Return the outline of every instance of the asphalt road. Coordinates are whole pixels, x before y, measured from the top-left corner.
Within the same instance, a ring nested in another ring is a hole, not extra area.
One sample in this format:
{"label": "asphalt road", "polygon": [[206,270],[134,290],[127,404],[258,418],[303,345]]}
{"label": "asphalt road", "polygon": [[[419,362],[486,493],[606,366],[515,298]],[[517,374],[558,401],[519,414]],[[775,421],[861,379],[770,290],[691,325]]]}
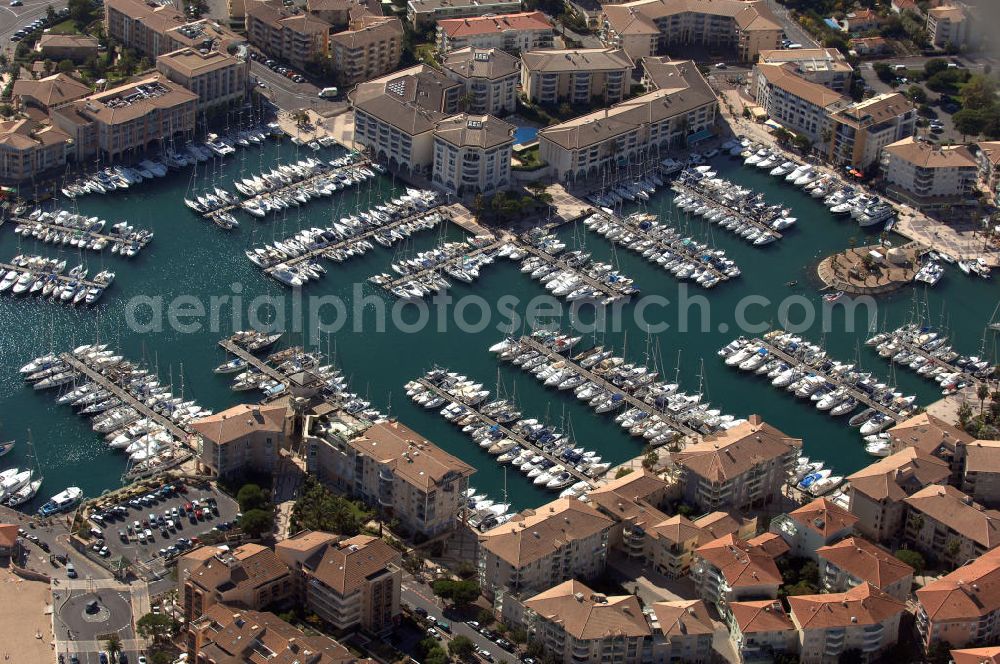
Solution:
{"label": "asphalt road", "polygon": [[446,642],[455,636],[463,635],[471,639],[477,648],[485,650],[491,654],[494,661],[514,664],[519,660],[512,654],[505,651],[496,644],[464,623],[454,621],[443,615],[442,609],[437,603],[429,587],[419,583],[411,578],[405,578],[402,584],[401,593],[401,603],[412,608],[422,608],[427,611],[429,616],[433,617],[437,620],[446,620],[451,626],[451,633],[441,633],[441,637]]}
{"label": "asphalt road", "polygon": [[0,39],[6,47],[9,43],[7,38],[19,28],[46,14],[47,7],[51,5],[55,9],[59,9],[67,5],[64,0],[24,0],[23,6],[17,7],[9,7],[9,0],[0,0]]}
{"label": "asphalt road", "polygon": [[[263,82],[266,87],[261,90],[275,105],[285,110],[311,109],[325,115],[339,107],[346,107],[346,102],[342,99],[338,101],[330,101],[321,99],[318,95],[321,88],[307,81],[299,84],[268,68],[263,63],[251,61],[251,77]],[[346,90],[341,92],[345,94]]]}
{"label": "asphalt road", "polygon": [[788,39],[801,44],[805,48],[809,48],[819,46],[808,32],[791,17],[787,9],[775,0],[767,0],[767,6],[778,19],[782,26]]}

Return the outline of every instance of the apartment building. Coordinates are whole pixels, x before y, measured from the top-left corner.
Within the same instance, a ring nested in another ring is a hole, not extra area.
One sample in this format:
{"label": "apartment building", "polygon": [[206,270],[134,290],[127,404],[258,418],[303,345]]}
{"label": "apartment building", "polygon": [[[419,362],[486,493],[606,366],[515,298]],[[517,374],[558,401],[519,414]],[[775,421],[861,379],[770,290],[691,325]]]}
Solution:
{"label": "apartment building", "polygon": [[733,535],[740,539],[749,539],[757,533],[757,517],[741,518],[725,512],[712,512],[692,521],[682,515],[676,515],[656,524],[648,530],[647,560],[652,562],[656,570],[672,578],[678,578],[687,575],[694,560],[696,548],[727,535]]}
{"label": "apartment building", "polygon": [[381,13],[381,8],[377,3],[364,0],[306,0],[306,11],[313,16],[322,20],[337,28],[344,28],[351,22],[352,18],[362,13],[377,14]]}
{"label": "apartment building", "polygon": [[954,664],[1000,664],[1000,646],[965,649],[955,649],[949,651]]}
{"label": "apartment building", "polygon": [[554,27],[545,14],[539,11],[498,15],[476,15],[465,18],[439,20],[437,24],[436,41],[439,52],[444,55],[449,51],[472,46],[481,49],[494,48],[514,53],[536,49],[551,48],[554,42]]}
{"label": "apartment building", "polygon": [[1000,507],[1000,441],[984,440],[976,440],[963,446],[964,453],[963,470],[961,490],[975,501],[988,507]]}
{"label": "apartment building", "polygon": [[778,49],[783,30],[764,2],[754,0],[638,0],[633,2],[604,5],[601,37],[605,44],[623,49],[635,61],[647,56],[678,52],[685,46],[695,45],[732,51],[741,62],[754,62],[761,51]]}
{"label": "apartment building", "polygon": [[677,600],[653,603],[646,612],[652,632],[652,661],[656,663],[681,662],[696,664],[702,664],[712,661],[714,654],[712,644],[715,628],[706,605],[700,600]]}
{"label": "apartment building", "polygon": [[511,161],[514,126],[491,115],[476,115],[461,113],[438,122],[434,131],[434,159],[432,180],[441,188],[461,198],[477,194],[491,195],[509,188],[511,184]]}
{"label": "apartment building", "polygon": [[36,49],[43,57],[57,62],[63,60],[68,59],[76,63],[82,63],[98,55],[99,42],[96,38],[86,35],[70,35],[46,33],[41,36],[36,45]]}
{"label": "apartment building", "polygon": [[248,83],[249,61],[217,51],[202,51],[186,48],[160,56],[156,62],[156,68],[169,79],[198,95],[198,110],[203,111],[240,105],[246,97]]}
{"label": "apartment building", "polygon": [[162,4],[140,0],[107,0],[104,4],[106,34],[117,41],[121,47],[134,49],[139,55],[154,59],[163,54],[187,47],[198,50],[204,49],[228,52],[230,47],[245,43],[244,39],[212,19],[191,20],[172,4]]}
{"label": "apartment building", "polygon": [[767,664],[775,661],[777,656],[794,654],[797,650],[798,644],[796,627],[786,612],[781,602],[777,600],[766,599],[753,601],[737,601],[729,604],[729,614],[727,620],[731,641],[739,657],[739,661],[744,664]]}
{"label": "apartment building", "polygon": [[434,155],[433,132],[438,122],[458,112],[463,86],[435,69],[425,65],[417,65],[358,85],[348,96],[355,113],[354,141],[368,149],[372,157],[396,170],[411,172],[430,177],[433,169]]}
{"label": "apartment building", "polygon": [[970,40],[972,31],[971,22],[962,7],[956,5],[944,4],[939,6],[930,8],[927,12],[926,29],[929,39],[934,46],[959,48],[967,44]]}
{"label": "apartment building", "polygon": [[0,122],[0,182],[7,184],[18,184],[28,182],[35,178],[65,167],[68,153],[69,135],[52,125],[39,126],[31,119],[24,118]]}
{"label": "apartment building", "polygon": [[932,581],[916,591],[917,600],[916,623],[924,647],[928,648],[940,643],[947,643],[951,647],[960,648],[996,644],[1000,638],[1000,549],[993,549],[969,563],[938,579]]}
{"label": "apartment building", "polygon": [[788,596],[791,618],[798,632],[798,650],[801,664],[836,664],[844,652],[858,650],[866,660],[874,658],[894,645],[898,640],[900,619],[906,608],[905,603],[882,592],[866,582],[845,592],[814,595]]}
{"label": "apartment building", "polygon": [[604,105],[620,102],[629,92],[634,64],[622,49],[608,48],[592,48],[588,49],[565,49],[533,50],[522,54],[521,86],[524,93],[531,102],[552,105],[564,102],[576,105],[589,105],[597,101]]}
{"label": "apartment building", "polygon": [[411,429],[396,421],[386,421],[354,428],[343,428],[330,422],[312,424],[305,441],[308,452],[307,470],[323,481],[377,508],[384,519],[397,521],[401,529],[415,537],[430,538],[450,531],[454,528],[459,511],[464,505],[463,494],[475,469],[449,454]]}
{"label": "apartment building", "polygon": [[770,532],[779,535],[789,545],[792,556],[809,558],[815,560],[817,548],[833,543],[851,534],[858,518],[846,510],[824,498],[817,498],[808,504],[784,515],[780,515],[771,521]]}
{"label": "apartment building", "polygon": [[513,519],[480,535],[478,564],[480,584],[484,595],[502,609],[504,595],[529,596],[569,579],[590,579],[604,571],[608,552],[609,534],[614,521],[574,497],[552,501],[533,510],[524,510]]}
{"label": "apartment building", "polygon": [[886,543],[901,538],[906,510],[905,499],[927,486],[946,481],[951,473],[946,463],[916,448],[910,447],[888,456],[849,476],[849,509],[858,519],[855,528],[866,537],[876,542]]}
{"label": "apartment building", "polygon": [[764,50],[759,53],[759,63],[777,65],[789,64],[793,66],[795,74],[804,79],[844,94],[849,91],[854,69],[837,49],[827,48],[813,48],[811,49],[792,49]]}
{"label": "apartment building", "polygon": [[645,94],[597,111],[542,129],[538,134],[541,159],[548,163],[553,178],[568,182],[596,178],[612,164],[624,160],[635,164],[665,153],[673,146],[682,146],[710,135],[718,110],[718,99],[693,62],[647,58],[641,63],[655,89]]}
{"label": "apartment building", "polygon": [[613,661],[625,664],[641,664],[651,647],[651,630],[637,595],[607,596],[593,591],[580,581],[569,580],[541,592],[524,601],[523,624],[531,640],[542,643],[546,653],[567,664],[582,662]]}
{"label": "apartment building", "polygon": [[20,79],[14,82],[12,89],[12,94],[16,107],[20,110],[24,110],[30,106],[44,111],[86,97],[92,93],[91,87],[63,73],[59,73],[36,80],[26,79]]}
{"label": "apartment building", "polygon": [[673,463],[678,467],[685,501],[707,511],[726,509],[746,510],[751,507],[768,504],[779,497],[797,460],[802,444],[801,439],[793,438],[764,422],[760,415],[750,415],[746,422],[689,445],[682,451],[671,455]]}
{"label": "apartment building", "polygon": [[391,630],[400,615],[401,571],[401,554],[382,539],[365,534],[343,539],[329,533],[306,531],[275,545],[275,552],[283,562],[299,576],[299,597],[309,609],[339,632],[359,628],[371,634],[385,634]]}
{"label": "apartment building", "polygon": [[97,157],[113,162],[129,155],[142,152],[155,145],[163,145],[175,138],[184,141],[193,138],[196,120],[197,95],[170,81],[160,73],[130,82],[64,105],[51,111],[50,116],[54,124],[71,137],[74,157],[78,161]]}
{"label": "apartment building", "polygon": [[346,83],[353,84],[372,79],[392,71],[398,66],[401,58],[404,32],[402,23],[398,18],[381,16],[362,11],[359,15],[352,19],[345,30],[332,35],[329,40],[330,55],[334,69],[341,74]]}
{"label": "apartment building", "polygon": [[902,601],[908,598],[913,581],[913,568],[897,558],[889,551],[861,537],[848,537],[835,544],[819,547],[816,555],[819,565],[819,576],[822,587],[826,592],[842,592],[864,583],[868,583],[890,596]]}
{"label": "apartment building", "polygon": [[866,100],[851,105],[830,115],[829,121],[830,137],[828,159],[833,163],[850,166],[861,172],[879,161],[882,148],[913,135],[915,130],[917,116],[915,106],[902,94],[893,92],[880,94]]}
{"label": "apartment building", "polygon": [[881,164],[883,177],[890,193],[906,202],[921,208],[945,207],[969,201],[974,193],[978,172],[978,164],[965,146],[944,146],[919,140],[911,136],[886,146],[882,151]]}
{"label": "apartment building", "polygon": [[588,493],[587,500],[590,505],[614,521],[610,534],[609,545],[620,550],[629,557],[651,560],[653,556],[653,541],[659,536],[654,527],[659,523],[668,521],[670,517],[659,509],[665,502],[672,488],[665,481],[646,469],[642,469],[612,480]]}
{"label": "apartment building", "polygon": [[903,535],[906,542],[913,548],[934,560],[955,566],[1000,545],[1000,511],[985,508],[974,502],[972,498],[951,486],[930,485],[904,499],[907,509],[907,516]]}
{"label": "apartment building", "polygon": [[483,49],[470,47],[449,51],[443,58],[442,65],[445,76],[463,85],[462,106],[467,113],[502,116],[515,112],[517,101],[517,86],[520,79],[520,59],[502,50],[493,48]]}
{"label": "apartment building", "polygon": [[202,616],[187,625],[185,656],[190,664],[214,664],[270,661],[275,662],[294,662],[298,664],[367,664],[374,660],[356,658],[348,649],[329,637],[313,633],[308,635],[271,613],[248,610],[215,604]]}
{"label": "apartment building", "polygon": [[783,580],[775,560],[789,551],[781,537],[768,533],[748,540],[743,540],[734,535],[728,535],[698,547],[695,553],[695,561],[691,568],[691,575],[697,586],[701,598],[717,607],[721,614],[726,615],[729,603],[749,600],[776,599]]}
{"label": "apartment building", "polygon": [[960,484],[965,462],[964,458],[966,445],[973,441],[973,437],[960,428],[927,413],[923,412],[904,420],[887,431],[893,453],[912,447],[926,454],[940,459],[949,467],[951,476],[947,483]]}
{"label": "apartment building", "polygon": [[296,7],[287,7],[279,0],[254,0],[246,4],[245,21],[245,29],[249,42],[254,46],[273,56],[284,60],[300,70],[307,63],[326,56],[330,51],[330,36],[333,30],[329,23],[309,14],[300,12]]}
{"label": "apartment building", "polygon": [[191,621],[200,617],[213,605],[220,603],[239,608],[256,610],[273,603],[289,600],[294,596],[294,585],[291,571],[272,550],[257,544],[245,544],[230,551],[224,547],[204,547],[182,557],[178,570],[179,595],[182,601],[185,620]]}
{"label": "apartment building", "polygon": [[191,427],[197,437],[195,444],[202,467],[215,476],[224,478],[239,475],[247,471],[266,473],[272,472],[278,460],[279,450],[286,446],[286,439],[291,429],[291,412],[286,398],[266,404],[242,404],[204,418],[192,421]]}
{"label": "apartment building", "polygon": [[1000,202],[1000,141],[977,142],[980,185],[995,201]]}
{"label": "apartment building", "polygon": [[442,20],[458,18],[519,13],[521,9],[521,0],[407,0],[407,18],[416,31],[423,30]]}
{"label": "apartment building", "polygon": [[816,145],[826,145],[830,115],[849,106],[851,102],[850,98],[819,84],[800,77],[792,64],[756,64],[753,72],[755,99],[771,118],[793,133],[803,136]]}

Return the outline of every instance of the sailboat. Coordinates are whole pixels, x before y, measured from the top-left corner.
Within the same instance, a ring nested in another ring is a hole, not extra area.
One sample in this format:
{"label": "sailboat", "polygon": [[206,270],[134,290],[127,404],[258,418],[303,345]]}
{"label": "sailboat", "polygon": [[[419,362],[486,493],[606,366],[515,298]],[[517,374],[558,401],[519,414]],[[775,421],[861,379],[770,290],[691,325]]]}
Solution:
{"label": "sailboat", "polygon": [[0,458],[12,451],[15,445],[15,441],[11,440],[0,444]]}

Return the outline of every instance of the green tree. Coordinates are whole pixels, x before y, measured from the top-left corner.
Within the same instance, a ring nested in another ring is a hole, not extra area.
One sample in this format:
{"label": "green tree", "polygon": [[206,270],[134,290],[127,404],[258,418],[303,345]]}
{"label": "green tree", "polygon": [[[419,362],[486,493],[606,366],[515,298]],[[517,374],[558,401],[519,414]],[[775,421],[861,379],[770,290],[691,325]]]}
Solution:
{"label": "green tree", "polygon": [[989,387],[984,383],[978,383],[976,390],[976,395],[980,402],[980,417],[982,417],[984,413],[984,407],[986,398],[989,396],[990,392]]}
{"label": "green tree", "polygon": [[925,76],[930,77],[940,72],[948,70],[948,61],[942,58],[932,58],[925,62],[924,67]]}
{"label": "green tree", "polygon": [[857,648],[852,648],[842,652],[838,658],[838,664],[862,664],[867,661],[861,650]]}
{"label": "green tree", "polygon": [[808,138],[801,135],[797,135],[793,140],[793,145],[798,149],[803,152],[807,152],[811,150],[812,146],[812,141]]}
{"label": "green tree", "polygon": [[119,655],[122,651],[122,642],[118,634],[112,633],[107,639],[104,644],[104,650],[106,651],[111,662],[116,662]]}
{"label": "green tree", "polygon": [[253,509],[244,513],[240,520],[239,524],[243,532],[254,538],[260,537],[266,533],[270,533],[273,527],[273,512],[261,509]]}
{"label": "green tree", "polygon": [[911,85],[908,89],[906,93],[910,100],[917,104],[923,104],[927,102],[928,97],[926,92],[920,85]]}
{"label": "green tree", "polygon": [[262,509],[266,507],[268,503],[267,497],[264,491],[259,485],[253,483],[249,483],[242,486],[239,490],[236,497],[242,512],[247,512],[254,509]]}
{"label": "green tree", "polygon": [[476,649],[471,639],[463,635],[457,635],[448,643],[448,652],[454,657],[461,659],[470,658]]}
{"label": "green tree", "polygon": [[46,19],[51,26],[57,22],[57,14],[53,6],[51,4],[46,6]]}
{"label": "green tree", "polygon": [[358,535],[363,525],[373,516],[363,506],[348,499],[331,492],[314,478],[310,477],[306,481],[303,492],[292,508],[292,526],[295,531],[305,529],[333,532],[346,536]]}
{"label": "green tree", "polygon": [[615,475],[615,479],[619,479],[626,476],[631,473],[635,470],[633,468],[623,466],[618,468]]}
{"label": "green tree", "polygon": [[94,15],[94,9],[95,5],[89,0],[69,0],[67,4],[69,11],[69,17],[80,27],[84,26],[92,22]]}
{"label": "green tree", "polygon": [[137,620],[136,627],[140,637],[152,639],[157,643],[164,641],[175,635],[179,629],[179,623],[171,617],[164,614],[148,613]]}
{"label": "green tree", "polygon": [[432,584],[432,588],[435,595],[450,601],[456,605],[465,605],[475,601],[480,596],[480,588],[478,583],[473,580],[463,580],[457,581],[449,579],[438,579]]}
{"label": "green tree", "polygon": [[961,88],[962,105],[964,109],[986,109],[993,108],[997,103],[996,99],[997,85],[993,79],[983,75],[973,75]]}
{"label": "green tree", "polygon": [[63,59],[58,63],[57,68],[60,73],[67,74],[75,70],[75,66],[72,60],[67,59]]}
{"label": "green tree", "polygon": [[918,552],[908,549],[901,549],[894,552],[894,556],[914,569],[914,574],[919,576],[923,574],[925,567],[925,561],[923,556]]}

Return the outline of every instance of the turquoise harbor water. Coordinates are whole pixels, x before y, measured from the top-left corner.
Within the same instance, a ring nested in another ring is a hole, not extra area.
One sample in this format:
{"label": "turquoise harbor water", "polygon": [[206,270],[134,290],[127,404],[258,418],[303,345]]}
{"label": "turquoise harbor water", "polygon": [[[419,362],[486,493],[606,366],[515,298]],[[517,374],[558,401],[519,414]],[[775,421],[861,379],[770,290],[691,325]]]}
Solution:
{"label": "turquoise harbor water", "polygon": [[[262,222],[240,214],[241,228],[228,234],[196,216],[180,201],[190,182],[187,170],[119,195],[86,197],[78,201],[80,212],[155,230],[155,240],[134,260],[85,253],[92,273],[107,267],[117,272],[117,280],[97,308],[70,308],[0,295],[0,439],[18,439],[18,448],[0,462],[0,468],[25,464],[25,439],[30,428],[45,480],[40,499],[75,483],[91,496],[119,485],[125,457],[106,448],[85,419],[54,403],[54,393],[35,392],[21,382],[17,367],[49,349],[64,350],[99,336],[131,359],[145,361],[187,397],[218,411],[256,394],[230,392],[228,378],[211,373],[225,358],[216,341],[247,322],[232,323],[232,303],[224,303],[217,332],[206,318],[199,331],[136,331],[126,326],[127,302],[137,296],[163,297],[164,305],[178,296],[192,296],[208,306],[210,297],[241,297],[243,310],[257,296],[288,296],[290,292],[261,274],[243,255],[243,249],[376,203],[403,189],[384,176],[373,184]],[[866,240],[854,222],[833,218],[819,202],[767,175],[724,158],[716,162],[721,174],[764,193],[769,201],[790,205],[799,221],[780,241],[760,250],[697,218],[686,222],[671,206],[672,194],[665,188],[647,207],[687,225],[691,233],[725,249],[742,267],[743,276],[709,291],[691,287],[687,296],[706,299],[709,327],[697,329],[701,310],[692,304],[688,332],[680,330],[679,288],[672,276],[581,228],[563,227],[559,232],[570,242],[582,240],[596,256],[617,260],[645,294],[669,299],[645,308],[647,323],[668,323],[668,329],[651,331],[635,321],[636,304],[626,305],[621,330],[604,334],[601,341],[625,349],[632,360],[656,359],[667,378],[678,377],[686,391],[702,390],[713,406],[741,417],[754,412],[790,434],[804,438],[807,455],[825,460],[839,473],[849,473],[869,462],[856,431],[760,380],[724,366],[715,351],[738,334],[734,310],[743,297],[762,294],[773,303],[748,307],[745,316],[754,323],[778,321],[780,300],[792,295],[821,311],[814,272],[817,259],[845,246],[852,235],[860,245]],[[437,363],[517,396],[526,415],[567,423],[580,444],[599,451],[607,461],[619,462],[639,454],[643,443],[627,436],[608,417],[595,414],[568,395],[547,389],[512,366],[500,366],[486,348],[501,338],[499,314],[480,332],[461,332],[454,323],[454,306],[444,308],[447,329],[431,325],[418,332],[375,331],[375,307],[369,302],[355,312],[351,295],[357,283],[366,297],[393,304],[391,298],[365,280],[370,275],[387,270],[395,252],[424,250],[442,241],[442,232],[429,230],[412,238],[404,248],[381,249],[343,264],[326,263],[328,275],[304,289],[303,297],[337,295],[346,299],[346,326],[318,340],[323,350],[332,352],[356,391],[479,470],[472,483],[498,498],[506,483],[501,466],[434,411],[425,411],[407,399],[402,385]],[[895,326],[908,321],[916,301],[934,323],[946,322],[957,350],[976,354],[984,343],[984,329],[998,301],[995,285],[950,268],[935,290],[906,289],[878,301],[878,326]],[[831,331],[824,334],[819,319],[803,335],[826,345],[832,355],[889,377],[891,367],[862,343],[869,326],[861,307],[848,322],[842,306],[832,307]],[[506,294],[520,299],[514,310],[523,316],[529,299],[545,292],[512,264],[501,258],[474,284],[456,283],[450,293],[455,301],[468,294],[493,303]],[[223,187],[243,170],[251,172],[295,157],[294,145],[273,143],[232,156],[219,170]],[[0,233],[3,261],[18,253],[62,254],[71,265],[78,261],[78,253],[18,239],[9,223]],[[539,504],[554,494],[538,490],[515,471],[505,478],[510,499],[518,508]],[[938,398],[936,386],[901,368],[893,377],[904,393],[916,393],[922,405]],[[281,344],[303,343],[302,329],[287,333]],[[801,305],[791,307],[790,320],[801,321]],[[479,319],[478,306],[466,309],[467,320]],[[986,354],[994,356],[994,339],[985,337]],[[413,321],[414,309],[403,309],[404,320]],[[585,309],[577,317],[585,322],[593,317]],[[450,227],[448,237],[459,238],[463,233]],[[143,304],[141,320],[147,320],[149,308]],[[849,321],[857,331],[844,332]]]}

